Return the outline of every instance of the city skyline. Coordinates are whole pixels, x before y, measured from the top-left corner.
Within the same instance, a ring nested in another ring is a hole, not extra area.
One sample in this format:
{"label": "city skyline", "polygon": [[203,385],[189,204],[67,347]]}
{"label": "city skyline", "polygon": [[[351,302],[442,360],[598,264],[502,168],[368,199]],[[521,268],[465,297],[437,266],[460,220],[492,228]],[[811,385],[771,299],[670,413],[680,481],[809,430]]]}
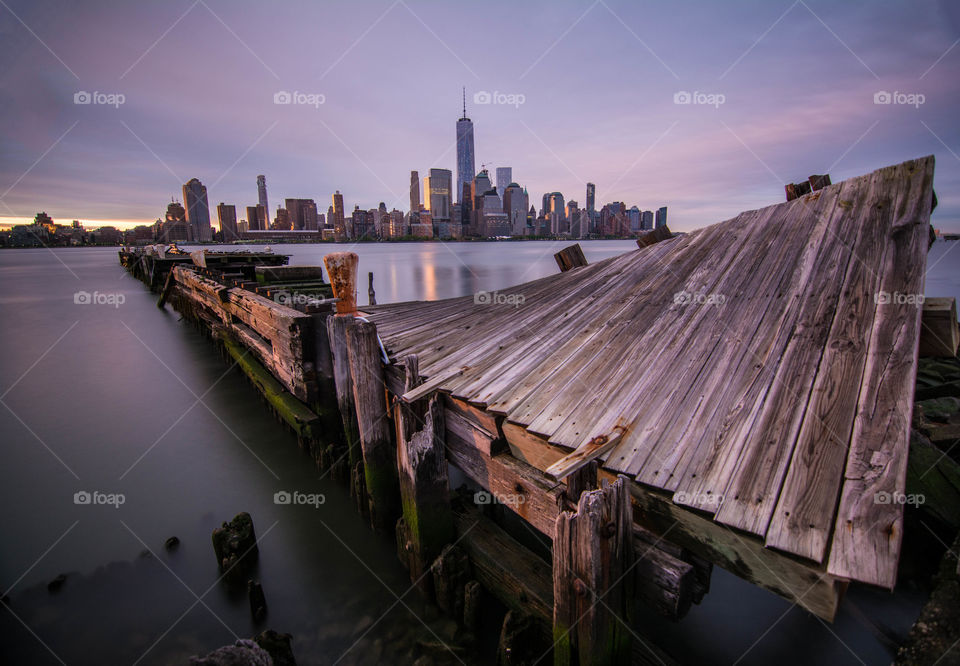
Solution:
{"label": "city skyline", "polygon": [[[898,3],[855,7],[813,3],[715,8],[708,4],[679,18],[663,8],[612,3],[512,7],[517,20],[505,27],[511,49],[482,48],[495,26],[488,17],[476,16],[474,30],[458,31],[457,12],[414,2],[346,9],[293,5],[280,7],[274,16],[256,8],[244,12],[216,3],[163,7],[112,6],[122,30],[105,31],[95,20],[101,8],[73,7],[55,12],[14,1],[2,13],[5,58],[16,65],[3,74],[8,95],[0,172],[0,223],[19,222],[44,209],[55,219],[78,219],[87,225],[152,223],[189,178],[198,177],[209,189],[209,203],[255,204],[252,186],[258,173],[270,176],[274,201],[308,196],[325,202],[336,189],[363,206],[403,207],[410,168],[458,170],[452,116],[463,114],[460,86],[466,85],[467,115],[475,126],[475,170],[512,166],[535,201],[541,193],[557,191],[580,200],[586,181],[597,183],[597,207],[614,200],[671,207],[671,227],[684,232],[782,199],[783,184],[829,171],[834,181],[929,152],[938,156],[936,227],[959,227],[960,132],[950,120],[960,89],[955,72],[960,24],[956,11],[941,2],[920,13]],[[262,26],[267,32],[282,25],[318,37],[311,58],[284,44],[261,50],[254,41]],[[224,53],[200,60],[196,43],[214,42]],[[589,43],[608,49],[603,68],[594,68]],[[419,63],[429,61],[436,68],[421,82]],[[827,55],[813,64],[804,58],[812,49]],[[392,47],[396,38],[410,46],[402,54]],[[784,75],[785,62],[805,63]],[[414,105],[400,95],[416,89]]]}

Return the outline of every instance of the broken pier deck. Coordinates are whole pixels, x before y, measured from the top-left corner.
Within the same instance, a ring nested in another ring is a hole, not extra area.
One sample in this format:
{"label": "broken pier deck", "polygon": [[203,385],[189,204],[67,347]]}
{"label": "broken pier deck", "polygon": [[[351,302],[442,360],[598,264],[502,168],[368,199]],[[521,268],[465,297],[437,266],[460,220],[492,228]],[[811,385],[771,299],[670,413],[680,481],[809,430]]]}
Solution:
{"label": "broken pier deck", "polygon": [[[501,299],[479,303],[471,296],[431,302],[409,302],[363,308],[394,361],[416,354],[423,385],[404,396],[412,400],[438,390],[464,425],[447,429],[454,439],[476,447],[484,459],[466,469],[488,488],[497,457],[511,456],[558,480],[597,458],[603,475],[627,475],[637,522],[702,556],[831,620],[846,581],[894,587],[902,534],[903,505],[876,500],[903,495],[921,313],[914,295],[923,294],[934,164],[932,156],[883,169],[606,260],[501,291]],[[528,519],[550,531],[557,512],[542,501],[521,505]],[[396,368],[386,374],[398,396],[405,392]],[[506,441],[512,453],[493,456],[496,441]]]}

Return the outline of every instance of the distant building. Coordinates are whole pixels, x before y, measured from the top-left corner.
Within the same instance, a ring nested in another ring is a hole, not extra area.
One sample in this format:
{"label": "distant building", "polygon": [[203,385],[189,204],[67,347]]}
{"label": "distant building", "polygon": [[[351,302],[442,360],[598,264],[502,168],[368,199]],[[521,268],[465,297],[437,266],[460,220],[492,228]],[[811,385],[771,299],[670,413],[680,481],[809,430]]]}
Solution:
{"label": "distant building", "polygon": [[432,168],[428,177],[424,179],[424,201],[426,209],[430,211],[433,223],[449,223],[451,217],[452,181],[452,174],[450,170]]}
{"label": "distant building", "polygon": [[312,199],[301,199],[289,198],[285,200],[285,207],[289,216],[289,220],[293,230],[303,230],[314,231],[318,229],[318,218],[316,202]]}
{"label": "distant building", "polygon": [[553,192],[548,195],[547,214],[549,221],[551,235],[558,235],[569,231],[565,211],[563,194],[559,192]]}
{"label": "distant building", "polygon": [[197,178],[193,178],[183,185],[183,196],[186,218],[191,234],[191,240],[198,242],[208,242],[212,240],[212,232],[206,187]]}
{"label": "distant building", "polygon": [[654,221],[654,213],[648,210],[642,212],[641,217],[641,223],[640,227],[642,231],[647,231],[653,229]]}
{"label": "distant building", "polygon": [[504,188],[503,201],[503,209],[511,228],[511,235],[518,236],[526,235],[527,225],[527,207],[529,203],[527,192],[516,183],[511,182]]}
{"label": "distant building", "polygon": [[337,190],[332,196],[332,218],[329,222],[334,229],[334,235],[337,240],[343,240],[348,238],[345,221],[343,195]]}
{"label": "distant building", "polygon": [[237,225],[236,209],[235,205],[229,205],[222,202],[217,205],[217,212],[218,222],[224,242],[231,242],[239,239],[239,231]]}
{"label": "distant building", "polygon": [[585,206],[587,211],[592,215],[596,211],[595,204],[595,191],[596,187],[595,184],[587,182],[586,187],[586,199]]}
{"label": "distant building", "polygon": [[620,202],[612,202],[604,206],[600,211],[599,232],[601,236],[609,237],[624,236],[629,234],[629,224],[627,219],[625,203]]}
{"label": "distant building", "polygon": [[[503,201],[506,189],[513,181],[512,174],[512,167],[498,167],[495,172],[496,176],[496,186],[498,194]],[[506,211],[506,206],[504,206],[504,210]]]}
{"label": "distant building", "polygon": [[631,233],[639,232],[641,227],[641,212],[638,207],[634,205],[627,212],[627,216],[629,224],[629,228]]}
{"label": "distant building", "polygon": [[667,225],[667,207],[665,206],[660,208],[656,212],[655,223],[655,227],[659,228]]}
{"label": "distant building", "polygon": [[410,186],[409,193],[410,213],[418,213],[420,209],[420,184],[418,171],[412,170],[410,176]]}
{"label": "distant building", "polygon": [[264,220],[265,228],[270,225],[269,212],[269,207],[267,195],[266,183],[264,175],[257,175],[258,202],[263,208],[265,212],[265,218]]}
{"label": "distant building", "polygon": [[376,237],[373,218],[369,211],[360,209],[358,204],[356,205],[351,217],[351,225],[352,229],[350,237],[355,239],[368,238],[372,239]]}
{"label": "distant building", "polygon": [[456,123],[457,143],[457,194],[462,197],[463,187],[472,183],[475,172],[474,147],[474,129],[472,121],[466,116],[465,99],[465,90],[464,88],[463,109],[463,115]]}
{"label": "distant building", "polygon": [[478,199],[494,188],[490,180],[488,171],[486,169],[482,169],[473,179],[471,195],[474,200],[474,207],[479,209]]}
{"label": "distant building", "polygon": [[263,231],[267,230],[265,221],[266,217],[266,212],[260,204],[253,206],[247,206],[246,210],[248,227],[248,231]]}
{"label": "distant building", "polygon": [[167,206],[164,220],[160,225],[157,235],[157,240],[162,243],[181,242],[189,241],[191,237],[189,226],[186,220],[186,212],[183,206],[179,202],[173,201]]}
{"label": "distant building", "polygon": [[290,218],[290,214],[288,208],[277,207],[276,214],[274,220],[270,227],[273,230],[288,231],[293,231],[293,224]]}

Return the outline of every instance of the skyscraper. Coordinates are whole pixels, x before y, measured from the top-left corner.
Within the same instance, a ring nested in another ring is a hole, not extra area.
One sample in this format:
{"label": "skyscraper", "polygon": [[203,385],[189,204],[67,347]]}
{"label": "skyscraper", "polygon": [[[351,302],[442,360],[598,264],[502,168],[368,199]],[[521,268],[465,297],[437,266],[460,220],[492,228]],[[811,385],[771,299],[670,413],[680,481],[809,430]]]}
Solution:
{"label": "skyscraper", "polygon": [[265,228],[270,224],[269,216],[269,209],[266,186],[265,177],[264,175],[258,175],[257,178],[258,200],[259,204],[262,205],[265,212]]}
{"label": "skyscraper", "polygon": [[431,213],[433,222],[450,222],[451,193],[451,186],[452,174],[450,170],[431,168],[428,177],[424,179],[424,202],[426,207]]}
{"label": "skyscraper", "polygon": [[217,207],[218,222],[224,242],[231,242],[239,238],[236,214],[236,207],[233,205],[228,205],[222,202]]}
{"label": "skyscraper", "polygon": [[588,182],[586,186],[586,210],[591,214],[595,212],[595,184]]}
{"label": "skyscraper", "polygon": [[641,213],[641,230],[646,231],[652,230],[654,221],[654,215],[652,211],[647,210]]}
{"label": "skyscraper", "polygon": [[288,219],[293,230],[304,230],[315,231],[318,227],[318,214],[316,204],[313,199],[303,199],[289,198],[285,200],[285,207],[288,213]]}
{"label": "skyscraper", "polygon": [[547,217],[550,219],[550,234],[555,235],[568,231],[566,224],[566,216],[563,195],[559,192],[554,192],[549,195],[549,205]]}
{"label": "skyscraper", "polygon": [[655,222],[655,227],[659,228],[667,225],[667,207],[665,206],[660,208],[656,211]]}
{"label": "skyscraper", "polygon": [[248,230],[253,231],[260,231],[267,230],[265,223],[266,213],[260,204],[246,207],[247,221]]}
{"label": "skyscraper", "polygon": [[330,222],[334,229],[335,238],[341,240],[346,238],[343,195],[337,190],[332,196],[333,219]]}
{"label": "skyscraper", "polygon": [[193,178],[183,185],[183,196],[187,222],[191,231],[191,239],[195,242],[207,242],[212,240],[212,233],[206,187],[197,178]]}
{"label": "skyscraper", "polygon": [[472,121],[466,116],[465,99],[465,87],[463,96],[463,115],[457,122],[457,186],[458,196],[462,196],[463,185],[472,183],[475,172],[474,147],[474,133]]}
{"label": "skyscraper", "polygon": [[[498,194],[503,201],[506,189],[513,180],[512,175],[512,167],[497,167],[495,172],[496,176],[496,186]],[[506,210],[506,206],[504,206],[505,212]]]}
{"label": "skyscraper", "polygon": [[420,193],[419,176],[418,171],[411,171],[410,180],[410,213],[418,213],[420,206]]}
{"label": "skyscraper", "polygon": [[520,236],[525,235],[527,226],[527,213],[528,197],[526,192],[516,183],[511,182],[506,187],[504,191],[503,202],[504,211],[511,226],[511,233],[515,236]]}

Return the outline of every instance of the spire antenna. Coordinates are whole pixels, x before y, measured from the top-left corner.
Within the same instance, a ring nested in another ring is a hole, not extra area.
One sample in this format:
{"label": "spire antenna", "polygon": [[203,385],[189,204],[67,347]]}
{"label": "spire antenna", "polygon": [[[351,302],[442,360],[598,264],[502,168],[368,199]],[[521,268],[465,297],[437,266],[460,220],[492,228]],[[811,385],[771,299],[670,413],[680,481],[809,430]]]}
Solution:
{"label": "spire antenna", "polygon": [[465,96],[465,85],[463,88],[463,118],[466,118]]}

